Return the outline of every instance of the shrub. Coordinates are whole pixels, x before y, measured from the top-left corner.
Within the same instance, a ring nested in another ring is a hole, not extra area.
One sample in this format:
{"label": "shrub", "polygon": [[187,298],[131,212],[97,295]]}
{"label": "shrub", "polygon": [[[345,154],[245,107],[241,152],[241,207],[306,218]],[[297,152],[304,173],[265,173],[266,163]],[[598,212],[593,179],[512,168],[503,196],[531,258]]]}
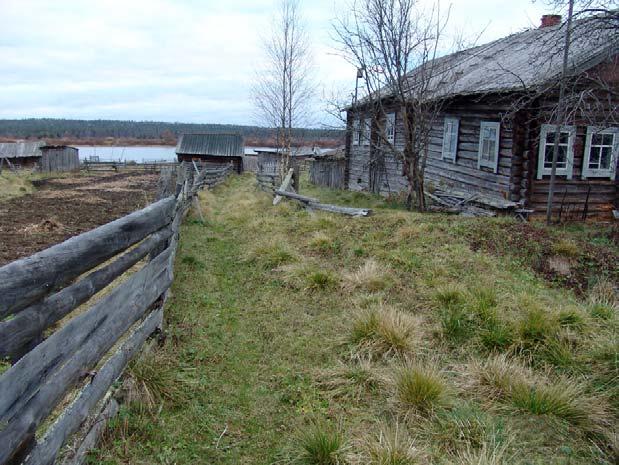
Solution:
{"label": "shrub", "polygon": [[382,355],[401,354],[411,349],[411,337],[413,333],[413,319],[399,311],[382,304],[359,312],[354,319],[351,335],[351,341],[358,346],[361,352],[367,352],[371,354]]}
{"label": "shrub", "polygon": [[404,428],[397,424],[394,428],[382,428],[379,434],[373,436],[364,443],[365,455],[363,463],[370,465],[413,465],[421,462],[420,454],[414,446],[412,440]]}
{"label": "shrub", "polygon": [[300,460],[302,464],[313,465],[338,465],[344,463],[343,456],[345,441],[344,436],[340,430],[325,422],[314,422],[305,430],[299,434],[299,440],[301,448]]}
{"label": "shrub", "polygon": [[423,413],[432,412],[435,408],[447,405],[449,401],[447,386],[436,370],[432,368],[413,365],[405,365],[396,371],[395,382],[397,401],[407,409],[414,410]]}

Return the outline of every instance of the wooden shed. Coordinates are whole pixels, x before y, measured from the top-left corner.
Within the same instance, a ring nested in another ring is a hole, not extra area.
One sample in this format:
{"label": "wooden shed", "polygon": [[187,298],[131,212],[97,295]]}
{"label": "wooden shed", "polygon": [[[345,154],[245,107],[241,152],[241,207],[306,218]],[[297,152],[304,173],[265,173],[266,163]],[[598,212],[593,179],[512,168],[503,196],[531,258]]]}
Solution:
{"label": "wooden shed", "polygon": [[231,133],[193,133],[181,135],[177,144],[176,151],[179,162],[184,161],[200,161],[205,163],[210,166],[220,168],[228,165],[233,164],[235,171],[240,174],[243,170],[244,143],[241,134]]}
{"label": "wooden shed", "polygon": [[[430,83],[436,97],[442,101],[442,110],[434,121],[427,151],[425,171],[425,183],[467,197],[476,195],[479,202],[493,208],[509,207],[517,204],[542,215],[545,211],[552,163],[554,116],[558,99],[558,81],[561,74],[565,26],[559,17],[554,15],[543,19],[541,27],[517,33],[496,41],[440,58],[435,66],[448,71],[436,75]],[[569,57],[570,89],[580,107],[570,107],[565,125],[561,128],[555,194],[553,201],[555,217],[567,213],[574,218],[592,217],[610,219],[613,211],[619,209],[619,177],[616,172],[619,152],[619,127],[616,110],[619,104],[619,29],[606,27],[605,18],[591,17],[575,21]],[[403,147],[405,138],[402,109],[385,99],[381,101],[385,113],[379,117],[362,101],[348,108],[348,121],[346,183],[350,190],[365,190],[388,195],[406,190],[408,186],[400,160],[379,143],[375,132],[382,129],[395,147]]]}
{"label": "wooden shed", "polygon": [[8,167],[37,169],[43,172],[68,171],[80,170],[79,160],[78,148],[62,145],[50,145],[43,141],[36,141],[34,142],[24,141],[12,143],[0,143],[0,167]]}

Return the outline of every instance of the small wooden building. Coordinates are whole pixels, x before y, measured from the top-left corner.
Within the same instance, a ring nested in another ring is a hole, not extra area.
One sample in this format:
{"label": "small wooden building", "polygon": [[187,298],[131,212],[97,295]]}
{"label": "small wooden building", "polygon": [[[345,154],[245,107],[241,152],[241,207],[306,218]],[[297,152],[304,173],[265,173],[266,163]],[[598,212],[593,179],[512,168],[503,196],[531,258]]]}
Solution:
{"label": "small wooden building", "polygon": [[62,145],[52,145],[48,144],[44,141],[21,141],[13,143],[0,143],[0,164],[5,168],[11,166],[18,168],[38,169],[42,172],[69,171],[79,170],[80,166],[78,148]]}
{"label": "small wooden building", "polygon": [[324,153],[309,160],[309,179],[312,184],[323,186],[335,189],[345,189],[345,177],[346,161],[343,149],[336,149]]}
{"label": "small wooden building", "polygon": [[184,161],[198,161],[203,162],[212,167],[222,168],[232,163],[236,172],[240,174],[243,170],[244,143],[241,134],[227,133],[194,133],[181,135],[177,144],[176,151],[179,162]]}
{"label": "small wooden building", "polygon": [[[545,213],[552,162],[554,117],[558,100],[558,82],[561,74],[565,26],[558,15],[543,17],[541,27],[517,33],[490,43],[439,58],[435,66],[446,71],[436,75],[430,83],[436,98],[442,100],[442,110],[434,121],[427,150],[425,173],[426,184],[467,197],[474,195],[485,206],[499,208],[516,204],[540,214]],[[573,38],[569,55],[569,102],[580,106],[569,107],[565,126],[561,128],[554,205],[554,217],[567,212],[574,218],[612,218],[612,211],[619,209],[619,177],[617,173],[617,161],[619,157],[619,127],[617,111],[619,104],[619,30],[603,18],[591,17],[574,21]],[[408,186],[401,161],[379,141],[389,139],[394,147],[404,147],[404,131],[402,110],[386,98],[380,102],[384,112],[379,117],[363,100],[348,109],[346,186],[352,190],[365,190],[388,195],[406,190]],[[381,140],[377,136],[377,131],[384,131]]]}

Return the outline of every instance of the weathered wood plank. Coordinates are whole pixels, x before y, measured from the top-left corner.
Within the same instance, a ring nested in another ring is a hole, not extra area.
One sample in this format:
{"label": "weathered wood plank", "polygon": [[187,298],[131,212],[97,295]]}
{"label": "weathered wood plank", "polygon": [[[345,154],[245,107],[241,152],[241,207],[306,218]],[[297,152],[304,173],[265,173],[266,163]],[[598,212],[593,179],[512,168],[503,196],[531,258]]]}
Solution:
{"label": "weathered wood plank", "polygon": [[175,203],[174,198],[170,197],[161,200],[139,211],[80,235],[28,257],[8,264],[0,268],[0,318],[16,312],[69,282],[76,277],[113,256],[169,223]]}
{"label": "weathered wood plank", "polygon": [[[288,172],[278,190],[283,191],[288,191],[290,187],[293,177],[294,173],[294,169],[290,168]],[[278,194],[274,197],[273,202],[273,206],[274,206],[280,203],[283,197]]]}
{"label": "weathered wood plank", "polygon": [[172,276],[168,266],[172,248],[168,248],[155,259],[116,288],[84,313],[76,317],[21,359],[0,377],[0,425],[6,425],[0,432],[0,463],[4,464],[53,409],[57,403],[85,372],[92,368],[126,330],[141,317],[146,309],[159,298],[171,284]]}
{"label": "weathered wood plank", "polygon": [[90,415],[99,400],[103,398],[109,388],[120,376],[131,359],[135,356],[146,340],[161,324],[164,309],[160,307],[148,315],[145,320],[141,323],[97,372],[90,382],[80,392],[72,403],[64,410],[62,414],[49,429],[46,434],[34,447],[24,465],[48,465],[54,463],[57,453],[69,437],[78,430],[83,421]]}
{"label": "weathered wood plank", "polygon": [[104,267],[93,272],[79,281],[21,311],[12,319],[0,323],[0,357],[18,357],[23,355],[25,349],[31,341],[40,335],[42,331],[61,319],[71,311],[94,295],[143,258],[152,250],[167,240],[172,234],[172,230],[169,226],[152,235],[136,247]]}
{"label": "weathered wood plank", "polygon": [[288,197],[303,203],[312,209],[316,209],[321,210],[353,216],[367,216],[371,213],[370,209],[336,206],[338,205],[324,204],[320,203],[317,199],[300,195],[295,193],[287,192],[279,190],[275,190],[275,193],[284,197]]}

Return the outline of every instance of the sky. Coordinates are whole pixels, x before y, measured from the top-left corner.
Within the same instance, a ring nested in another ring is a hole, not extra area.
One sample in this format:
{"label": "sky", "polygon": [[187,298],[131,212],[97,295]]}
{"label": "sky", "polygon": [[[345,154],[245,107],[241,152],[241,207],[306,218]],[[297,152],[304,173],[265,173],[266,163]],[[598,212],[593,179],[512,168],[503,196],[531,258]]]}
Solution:
{"label": "sky", "polygon": [[[0,0],[0,118],[44,117],[90,119],[120,119],[239,124],[260,124],[251,100],[251,86],[262,61],[262,39],[269,36],[278,0]],[[447,33],[454,36],[461,34],[481,44],[524,29],[538,26],[541,15],[552,12],[542,0],[452,0]],[[315,125],[328,120],[320,97],[334,89],[354,89],[355,69],[341,57],[333,40],[332,21],[346,10],[349,0],[299,0],[311,42],[315,79],[319,90],[315,105]],[[429,4],[437,0],[420,0]],[[443,9],[449,4],[443,0]]]}

